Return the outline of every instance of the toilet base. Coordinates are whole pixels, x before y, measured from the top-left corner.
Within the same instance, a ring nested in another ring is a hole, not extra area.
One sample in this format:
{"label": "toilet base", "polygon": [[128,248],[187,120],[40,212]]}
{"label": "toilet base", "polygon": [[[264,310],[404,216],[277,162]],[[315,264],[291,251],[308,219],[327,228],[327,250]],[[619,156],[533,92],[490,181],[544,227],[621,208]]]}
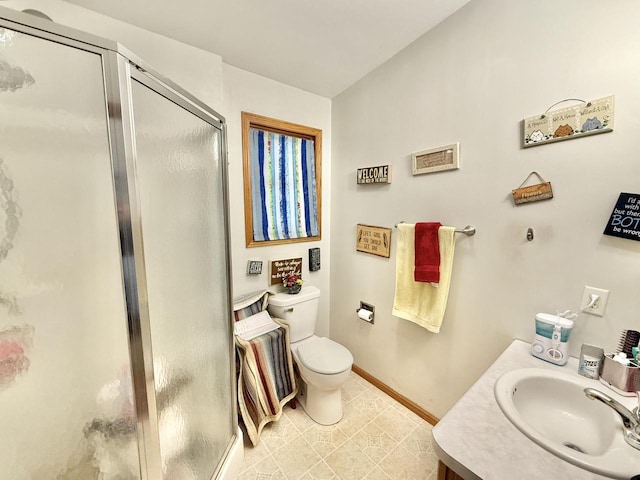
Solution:
{"label": "toilet base", "polygon": [[300,379],[300,387],[296,398],[309,417],[317,423],[325,426],[336,424],[341,420],[343,416],[341,388],[329,391],[318,389],[312,385],[308,384],[304,379]]}

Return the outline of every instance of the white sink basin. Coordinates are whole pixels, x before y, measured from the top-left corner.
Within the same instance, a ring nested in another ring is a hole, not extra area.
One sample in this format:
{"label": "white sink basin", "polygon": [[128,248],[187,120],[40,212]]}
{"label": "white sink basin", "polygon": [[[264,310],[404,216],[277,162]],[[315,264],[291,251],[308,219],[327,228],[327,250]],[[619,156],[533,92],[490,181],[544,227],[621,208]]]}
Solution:
{"label": "white sink basin", "polygon": [[519,430],[536,443],[555,455],[573,464],[590,471],[613,478],[627,479],[640,473],[640,452],[627,444],[624,439],[622,421],[615,411],[601,402],[588,399],[582,390],[587,387],[608,390],[603,385],[577,375],[573,376],[545,369],[530,368],[514,370],[504,374],[495,382],[494,391],[497,402],[503,413]]}

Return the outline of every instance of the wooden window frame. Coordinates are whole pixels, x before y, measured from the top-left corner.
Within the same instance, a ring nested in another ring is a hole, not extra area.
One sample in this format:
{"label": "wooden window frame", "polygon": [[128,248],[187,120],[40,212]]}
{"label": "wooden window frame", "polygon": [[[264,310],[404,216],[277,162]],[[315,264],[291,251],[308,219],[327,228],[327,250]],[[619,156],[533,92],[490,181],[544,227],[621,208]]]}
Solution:
{"label": "wooden window frame", "polygon": [[[322,222],[321,210],[322,200],[322,159],[321,155],[322,147],[322,130],[255,114],[242,111],[242,136],[245,226],[245,235],[246,247],[258,247],[303,242],[317,241],[321,240]],[[253,209],[251,179],[250,128],[258,129],[314,141],[314,161],[315,167],[318,232],[317,236],[304,237],[291,239],[282,239],[259,241],[253,239]]]}

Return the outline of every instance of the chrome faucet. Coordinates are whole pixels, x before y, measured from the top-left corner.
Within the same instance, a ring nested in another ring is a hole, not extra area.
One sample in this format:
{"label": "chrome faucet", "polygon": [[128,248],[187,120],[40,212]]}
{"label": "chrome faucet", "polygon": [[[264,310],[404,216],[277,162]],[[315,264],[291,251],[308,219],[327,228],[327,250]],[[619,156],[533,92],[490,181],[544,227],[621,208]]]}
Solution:
{"label": "chrome faucet", "polygon": [[[633,412],[628,409],[617,401],[601,391],[591,388],[585,388],[584,393],[589,399],[598,400],[615,410],[621,418],[624,426],[624,437],[627,443],[633,447],[640,450],[640,407],[636,407]],[[640,402],[640,392],[638,392],[638,397]]]}

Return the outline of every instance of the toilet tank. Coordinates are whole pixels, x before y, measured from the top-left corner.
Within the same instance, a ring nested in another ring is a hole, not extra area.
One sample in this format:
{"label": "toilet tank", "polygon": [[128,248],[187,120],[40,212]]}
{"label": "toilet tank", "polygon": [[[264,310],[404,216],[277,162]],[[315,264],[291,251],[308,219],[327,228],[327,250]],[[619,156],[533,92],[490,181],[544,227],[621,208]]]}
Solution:
{"label": "toilet tank", "polygon": [[290,342],[293,343],[309,337],[314,334],[319,302],[319,298],[320,292],[318,288],[313,286],[304,286],[298,294],[279,293],[269,297],[268,311],[274,317],[281,319],[289,326],[290,336]]}

